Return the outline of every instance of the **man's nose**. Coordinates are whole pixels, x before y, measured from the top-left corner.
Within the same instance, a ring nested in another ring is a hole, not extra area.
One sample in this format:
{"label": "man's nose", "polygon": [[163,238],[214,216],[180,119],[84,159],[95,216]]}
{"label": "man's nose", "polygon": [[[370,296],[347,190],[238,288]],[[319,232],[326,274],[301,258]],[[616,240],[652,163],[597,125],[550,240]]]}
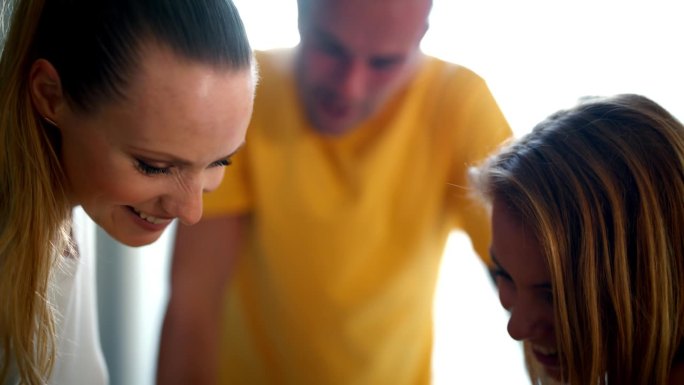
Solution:
{"label": "man's nose", "polygon": [[368,69],[365,61],[358,59],[348,59],[341,67],[339,75],[339,93],[345,97],[353,99],[362,97],[365,92],[369,78]]}

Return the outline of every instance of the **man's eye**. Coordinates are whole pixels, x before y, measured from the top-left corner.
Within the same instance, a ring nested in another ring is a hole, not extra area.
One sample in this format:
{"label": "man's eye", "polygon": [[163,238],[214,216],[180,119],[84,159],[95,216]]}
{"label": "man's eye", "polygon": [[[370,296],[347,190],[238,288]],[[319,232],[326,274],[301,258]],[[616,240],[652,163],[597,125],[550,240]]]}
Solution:
{"label": "man's eye", "polygon": [[320,52],[328,56],[339,59],[342,59],[346,57],[345,51],[338,45],[327,41],[317,42],[314,47]]}
{"label": "man's eye", "polygon": [[136,161],[137,167],[141,173],[147,175],[170,174],[170,167],[155,167],[148,164],[141,160],[137,159]]}
{"label": "man's eye", "polygon": [[379,71],[388,70],[397,66],[400,62],[400,61],[394,58],[389,59],[385,59],[383,58],[381,59],[372,59],[370,62],[370,66],[375,70]]}

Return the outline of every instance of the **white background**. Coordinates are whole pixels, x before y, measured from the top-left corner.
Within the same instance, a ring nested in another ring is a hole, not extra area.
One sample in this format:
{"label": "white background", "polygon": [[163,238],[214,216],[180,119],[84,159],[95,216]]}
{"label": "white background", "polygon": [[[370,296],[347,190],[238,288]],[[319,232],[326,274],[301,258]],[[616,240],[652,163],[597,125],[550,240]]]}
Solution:
{"label": "white background", "polygon": [[[606,95],[623,92],[640,93],[652,98],[680,118],[684,118],[684,60],[682,53],[684,26],[678,1],[615,0],[434,0],[431,27],[423,43],[425,52],[469,67],[485,78],[518,137],[543,118],[558,109],[571,106],[578,97],[586,95]],[[436,316],[434,370],[435,384],[527,384],[519,347],[506,333],[506,313],[501,309],[490,281],[463,235],[454,234],[445,252],[435,305]],[[172,233],[168,232],[160,241],[151,246],[135,250],[110,244],[101,247],[99,267],[101,320],[105,351],[112,374],[112,385],[153,384],[159,328],[167,294],[168,246]],[[264,49],[296,45],[296,0],[234,0],[244,20],[253,48]]]}

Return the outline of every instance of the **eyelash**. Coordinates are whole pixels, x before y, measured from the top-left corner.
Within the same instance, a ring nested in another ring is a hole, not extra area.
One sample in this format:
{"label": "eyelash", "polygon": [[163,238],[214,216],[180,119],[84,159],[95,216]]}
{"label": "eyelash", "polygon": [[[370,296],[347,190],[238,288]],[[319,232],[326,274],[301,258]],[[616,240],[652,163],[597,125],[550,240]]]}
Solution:
{"label": "eyelash", "polygon": [[230,165],[231,165],[232,161],[229,159],[221,159],[211,164],[210,167],[226,167]]}
{"label": "eyelash", "polygon": [[[503,278],[506,282],[511,283],[513,282],[512,279],[508,273],[499,267],[494,267],[491,271],[492,276],[495,281],[497,286],[499,286],[498,278]],[[552,290],[551,289],[547,290],[539,291],[538,295],[541,300],[550,305],[554,304],[554,299]]]}
{"label": "eyelash", "polygon": [[[136,165],[140,172],[146,175],[151,176],[163,174],[170,174],[172,168],[168,167],[163,167],[161,168],[152,166],[143,161],[139,159],[136,159]],[[232,163],[230,159],[222,159],[211,164],[209,167],[224,167],[228,166]]]}
{"label": "eyelash", "polygon": [[492,270],[492,274],[495,280],[500,277],[510,281],[511,279],[507,272],[506,272],[500,268],[496,267]]}
{"label": "eyelash", "polygon": [[387,71],[396,67],[400,63],[396,60],[392,60],[378,59],[379,60],[374,60],[371,62],[371,66],[374,70],[379,71]]}
{"label": "eyelash", "polygon": [[169,167],[165,167],[161,168],[152,166],[146,163],[141,160],[137,159],[136,161],[137,165],[137,167],[143,174],[151,176],[155,175],[164,174],[168,174],[170,173],[170,169]]}

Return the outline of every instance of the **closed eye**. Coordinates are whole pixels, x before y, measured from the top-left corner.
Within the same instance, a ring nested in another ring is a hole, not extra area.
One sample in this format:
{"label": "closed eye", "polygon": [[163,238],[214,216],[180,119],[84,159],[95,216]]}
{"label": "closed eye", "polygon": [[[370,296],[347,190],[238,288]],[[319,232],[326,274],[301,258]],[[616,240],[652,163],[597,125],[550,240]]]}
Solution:
{"label": "closed eye", "polygon": [[209,167],[211,168],[212,167],[225,167],[231,165],[232,163],[231,159],[227,158],[213,162]]}
{"label": "closed eye", "polygon": [[504,270],[499,267],[496,267],[492,269],[492,275],[496,278],[500,277],[510,281],[512,279],[508,273]]}
{"label": "closed eye", "polygon": [[136,159],[136,166],[140,172],[146,175],[150,176],[164,174],[170,174],[172,168],[168,167],[156,167],[149,164],[139,159]]}
{"label": "closed eye", "polygon": [[497,287],[501,283],[499,279],[512,283],[512,277],[504,270],[497,266],[497,267],[493,268],[491,271],[492,276],[497,285]]}
{"label": "closed eye", "polygon": [[402,63],[403,59],[400,57],[396,57],[392,56],[390,57],[384,57],[372,58],[369,63],[372,68],[377,71],[382,71],[391,69],[397,66]]}

